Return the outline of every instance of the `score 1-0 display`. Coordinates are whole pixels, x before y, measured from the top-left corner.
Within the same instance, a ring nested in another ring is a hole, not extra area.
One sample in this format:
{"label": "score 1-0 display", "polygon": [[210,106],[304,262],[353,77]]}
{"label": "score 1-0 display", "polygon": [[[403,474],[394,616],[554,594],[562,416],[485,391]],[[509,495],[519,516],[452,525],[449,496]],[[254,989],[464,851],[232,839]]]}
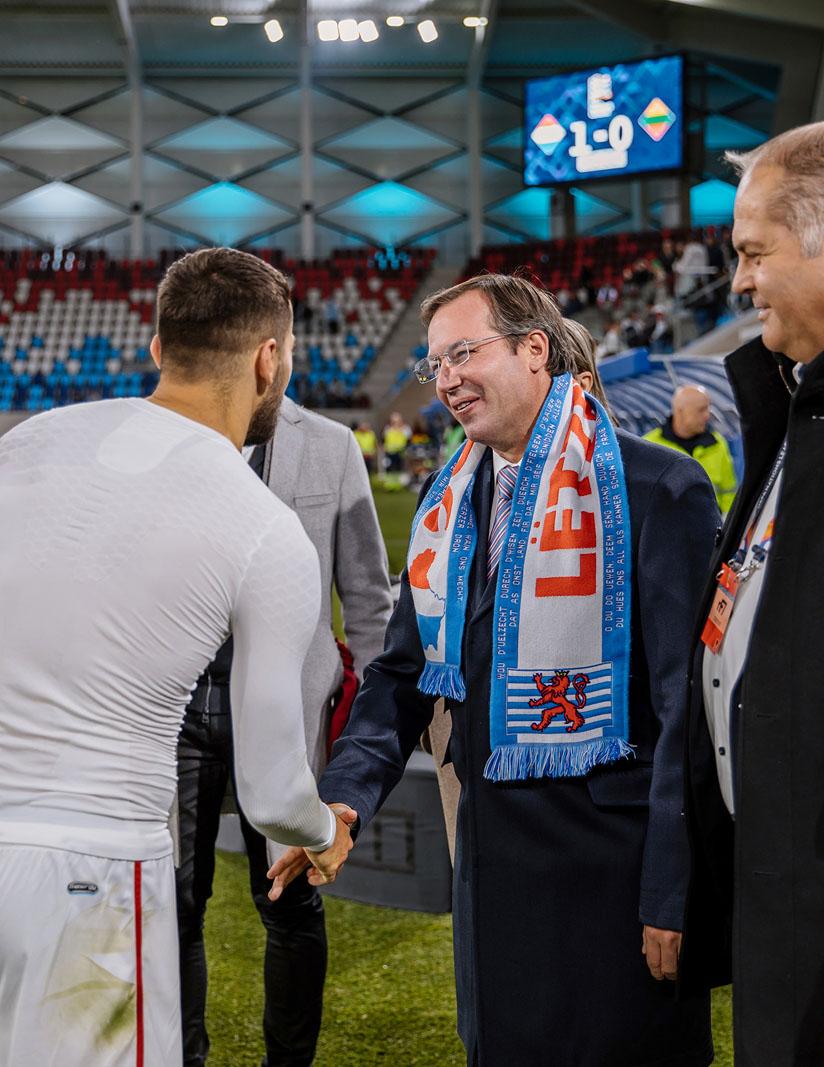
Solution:
{"label": "score 1-0 display", "polygon": [[684,83],[683,56],[669,56],[557,75],[525,83],[524,185],[535,186],[680,169],[683,165]]}

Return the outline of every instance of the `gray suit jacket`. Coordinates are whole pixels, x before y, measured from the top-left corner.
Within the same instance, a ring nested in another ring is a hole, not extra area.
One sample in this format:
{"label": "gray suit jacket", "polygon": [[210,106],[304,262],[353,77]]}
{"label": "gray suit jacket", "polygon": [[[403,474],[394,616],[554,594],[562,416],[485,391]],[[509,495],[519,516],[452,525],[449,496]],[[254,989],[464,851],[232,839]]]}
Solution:
{"label": "gray suit jacket", "polygon": [[322,604],[318,626],[304,664],[303,699],[307,749],[312,770],[318,775],[326,763],[329,701],[341,682],[342,666],[332,629],[332,587],[334,583],[342,604],[347,645],[352,652],[358,677],[362,678],[364,667],[383,650],[384,636],[392,606],[386,554],[365,465],[354,436],[347,427],[301,407],[284,396],[274,437],[265,450],[263,477],[274,493],[296,512],[320,559]]}

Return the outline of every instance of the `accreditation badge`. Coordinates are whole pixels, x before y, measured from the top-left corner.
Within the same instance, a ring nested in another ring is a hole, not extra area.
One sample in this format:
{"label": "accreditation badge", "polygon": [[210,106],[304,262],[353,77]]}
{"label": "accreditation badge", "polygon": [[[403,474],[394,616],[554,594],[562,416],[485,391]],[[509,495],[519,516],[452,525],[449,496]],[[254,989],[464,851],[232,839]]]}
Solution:
{"label": "accreditation badge", "polygon": [[739,578],[737,572],[727,563],[723,563],[718,578],[718,584],[711,608],[700,639],[713,654],[718,654],[732,614],[734,603],[739,584]]}

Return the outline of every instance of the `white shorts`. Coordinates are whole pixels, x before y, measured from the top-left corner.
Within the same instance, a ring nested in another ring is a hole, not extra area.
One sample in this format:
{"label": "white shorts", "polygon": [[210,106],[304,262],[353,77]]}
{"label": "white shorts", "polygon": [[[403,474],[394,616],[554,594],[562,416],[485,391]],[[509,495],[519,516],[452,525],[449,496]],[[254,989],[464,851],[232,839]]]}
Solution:
{"label": "white shorts", "polygon": [[171,857],[140,862],[108,859],[50,848],[0,844],[0,1067],[180,1067],[182,1061],[178,950],[174,871]]}

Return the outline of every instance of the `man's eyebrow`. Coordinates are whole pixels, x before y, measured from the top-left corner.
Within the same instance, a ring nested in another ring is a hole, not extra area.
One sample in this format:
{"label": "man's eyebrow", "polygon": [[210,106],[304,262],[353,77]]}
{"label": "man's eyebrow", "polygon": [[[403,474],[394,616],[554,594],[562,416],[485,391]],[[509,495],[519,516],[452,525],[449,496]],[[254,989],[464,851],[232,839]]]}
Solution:
{"label": "man's eyebrow", "polygon": [[746,237],[737,240],[733,236],[733,246],[736,251],[746,253],[763,251],[764,247],[763,242]]}

